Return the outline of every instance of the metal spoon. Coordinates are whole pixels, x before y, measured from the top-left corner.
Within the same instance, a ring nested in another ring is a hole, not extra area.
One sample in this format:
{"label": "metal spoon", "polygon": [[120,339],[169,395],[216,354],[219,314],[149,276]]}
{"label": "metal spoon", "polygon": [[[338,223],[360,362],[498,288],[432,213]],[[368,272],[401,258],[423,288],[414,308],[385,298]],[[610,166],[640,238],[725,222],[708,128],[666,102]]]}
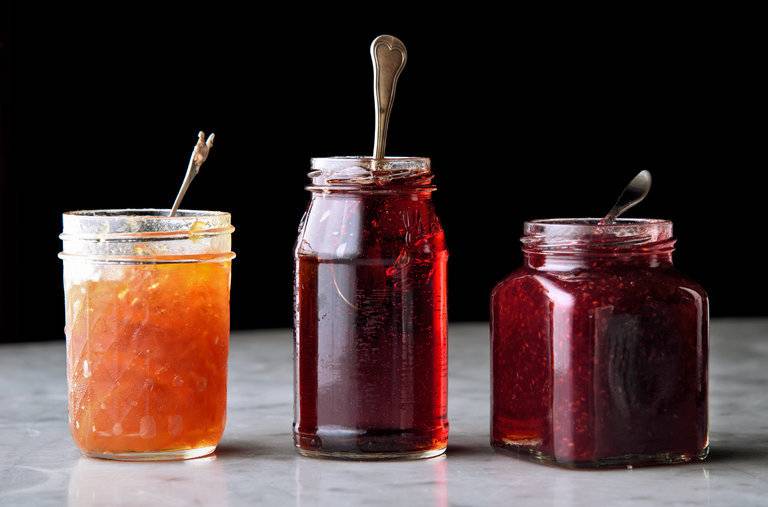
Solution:
{"label": "metal spoon", "polygon": [[370,49],[374,73],[374,94],[376,115],[373,157],[377,159],[384,158],[389,119],[392,108],[398,78],[404,67],[407,60],[407,52],[403,43],[395,37],[388,35],[381,35],[372,42]]}
{"label": "metal spoon", "polygon": [[597,225],[609,225],[615,222],[618,217],[626,211],[642,201],[646,197],[650,190],[652,180],[650,171],[642,170],[634,177],[624,189],[616,202],[612,208]]}
{"label": "metal spoon", "polygon": [[200,168],[207,158],[213,143],[215,136],[212,132],[206,141],[204,132],[200,131],[198,134],[198,139],[191,155],[185,177],[171,210],[169,216],[175,216],[188,189],[192,181],[198,173]]}

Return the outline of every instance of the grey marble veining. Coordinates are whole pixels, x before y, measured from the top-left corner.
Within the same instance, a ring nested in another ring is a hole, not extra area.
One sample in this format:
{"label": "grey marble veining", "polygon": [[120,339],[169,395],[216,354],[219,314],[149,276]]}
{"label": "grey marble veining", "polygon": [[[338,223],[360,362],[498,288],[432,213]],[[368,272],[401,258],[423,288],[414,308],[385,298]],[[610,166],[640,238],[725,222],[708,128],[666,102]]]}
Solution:
{"label": "grey marble veining", "polygon": [[228,426],[216,456],[181,462],[149,463],[110,462],[81,457],[70,438],[66,423],[64,343],[0,345],[0,505],[236,505],[257,504],[286,506],[325,505],[513,505],[560,506],[583,505],[768,505],[768,320],[727,320],[713,322],[711,345],[711,459],[703,464],[604,471],[572,471],[538,465],[492,452],[488,444],[489,408],[489,370],[488,331],[486,325],[459,325],[450,327],[450,443],[447,455],[430,460],[399,462],[345,462],[303,458],[294,453],[290,432],[292,416],[292,386],[291,339],[289,331],[241,333],[232,336]]}

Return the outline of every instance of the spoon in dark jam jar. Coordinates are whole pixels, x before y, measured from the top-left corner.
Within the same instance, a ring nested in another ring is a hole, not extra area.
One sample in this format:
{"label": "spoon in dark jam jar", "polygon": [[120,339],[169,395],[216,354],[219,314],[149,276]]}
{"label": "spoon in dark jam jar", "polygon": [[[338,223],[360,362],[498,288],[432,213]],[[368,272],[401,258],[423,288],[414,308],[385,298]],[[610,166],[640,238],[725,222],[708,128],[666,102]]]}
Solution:
{"label": "spoon in dark jam jar", "polygon": [[294,443],[300,454],[310,457],[367,460],[431,458],[445,453],[449,431],[447,412],[448,361],[447,274],[448,250],[431,195],[435,189],[429,158],[386,156],[387,128],[393,105],[396,84],[408,57],[404,44],[393,36],[381,35],[369,47],[373,65],[376,132],[372,156],[316,158],[311,161],[311,201],[302,220],[295,250],[294,315]]}
{"label": "spoon in dark jam jar", "polygon": [[599,221],[598,225],[610,225],[614,223],[619,216],[642,201],[646,197],[650,190],[652,180],[650,171],[642,170],[634,177],[624,189],[611,209],[602,220]]}
{"label": "spoon in dark jam jar", "polygon": [[708,456],[708,362],[709,305],[705,289],[676,270],[672,259],[675,243],[670,220],[616,218],[647,196],[651,183],[650,173],[643,170],[633,179],[605,218],[558,218],[526,221],[522,241],[523,264],[495,287],[491,295],[491,443],[494,448],[545,463],[576,468],[615,467],[700,462]]}

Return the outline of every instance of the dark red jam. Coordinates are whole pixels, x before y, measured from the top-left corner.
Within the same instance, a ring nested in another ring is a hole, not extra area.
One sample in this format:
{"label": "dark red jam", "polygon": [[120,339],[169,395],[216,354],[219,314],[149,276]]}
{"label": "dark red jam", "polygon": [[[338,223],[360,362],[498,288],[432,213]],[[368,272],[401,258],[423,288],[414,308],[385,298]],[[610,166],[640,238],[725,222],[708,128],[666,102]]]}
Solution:
{"label": "dark red jam", "polygon": [[707,379],[708,300],[702,287],[678,273],[672,265],[673,238],[671,222],[658,220],[620,220],[612,225],[598,226],[594,219],[564,219],[527,222],[523,239],[524,265],[496,287],[492,294],[492,445],[555,464],[590,467],[684,462],[705,458],[708,452]]}
{"label": "dark red jam", "polygon": [[371,159],[313,159],[312,201],[302,223],[296,248],[295,313],[295,444],[302,454],[354,458],[426,457],[441,454],[447,445],[447,256],[444,234],[430,198],[432,190],[428,159],[388,159],[374,171]]}

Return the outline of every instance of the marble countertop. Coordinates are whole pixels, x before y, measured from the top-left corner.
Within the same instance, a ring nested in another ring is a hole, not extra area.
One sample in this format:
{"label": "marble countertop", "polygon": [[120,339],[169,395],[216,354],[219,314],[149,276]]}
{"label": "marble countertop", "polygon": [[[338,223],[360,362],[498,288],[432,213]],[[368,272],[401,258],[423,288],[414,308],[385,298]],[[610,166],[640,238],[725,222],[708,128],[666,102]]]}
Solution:
{"label": "marble countertop", "polygon": [[703,464],[599,471],[574,471],[539,465],[493,452],[488,444],[489,410],[489,362],[488,327],[483,324],[453,325],[450,331],[450,442],[447,455],[429,460],[397,462],[347,462],[302,458],[295,453],[290,434],[292,415],[292,349],[290,331],[282,330],[232,334],[228,427],[216,455],[186,462],[142,463],[112,462],[81,457],[70,438],[66,422],[65,358],[63,341],[40,344],[0,345],[0,505],[247,505],[513,505],[560,506],[583,505],[768,505],[768,320],[714,320],[711,341],[711,458]]}

